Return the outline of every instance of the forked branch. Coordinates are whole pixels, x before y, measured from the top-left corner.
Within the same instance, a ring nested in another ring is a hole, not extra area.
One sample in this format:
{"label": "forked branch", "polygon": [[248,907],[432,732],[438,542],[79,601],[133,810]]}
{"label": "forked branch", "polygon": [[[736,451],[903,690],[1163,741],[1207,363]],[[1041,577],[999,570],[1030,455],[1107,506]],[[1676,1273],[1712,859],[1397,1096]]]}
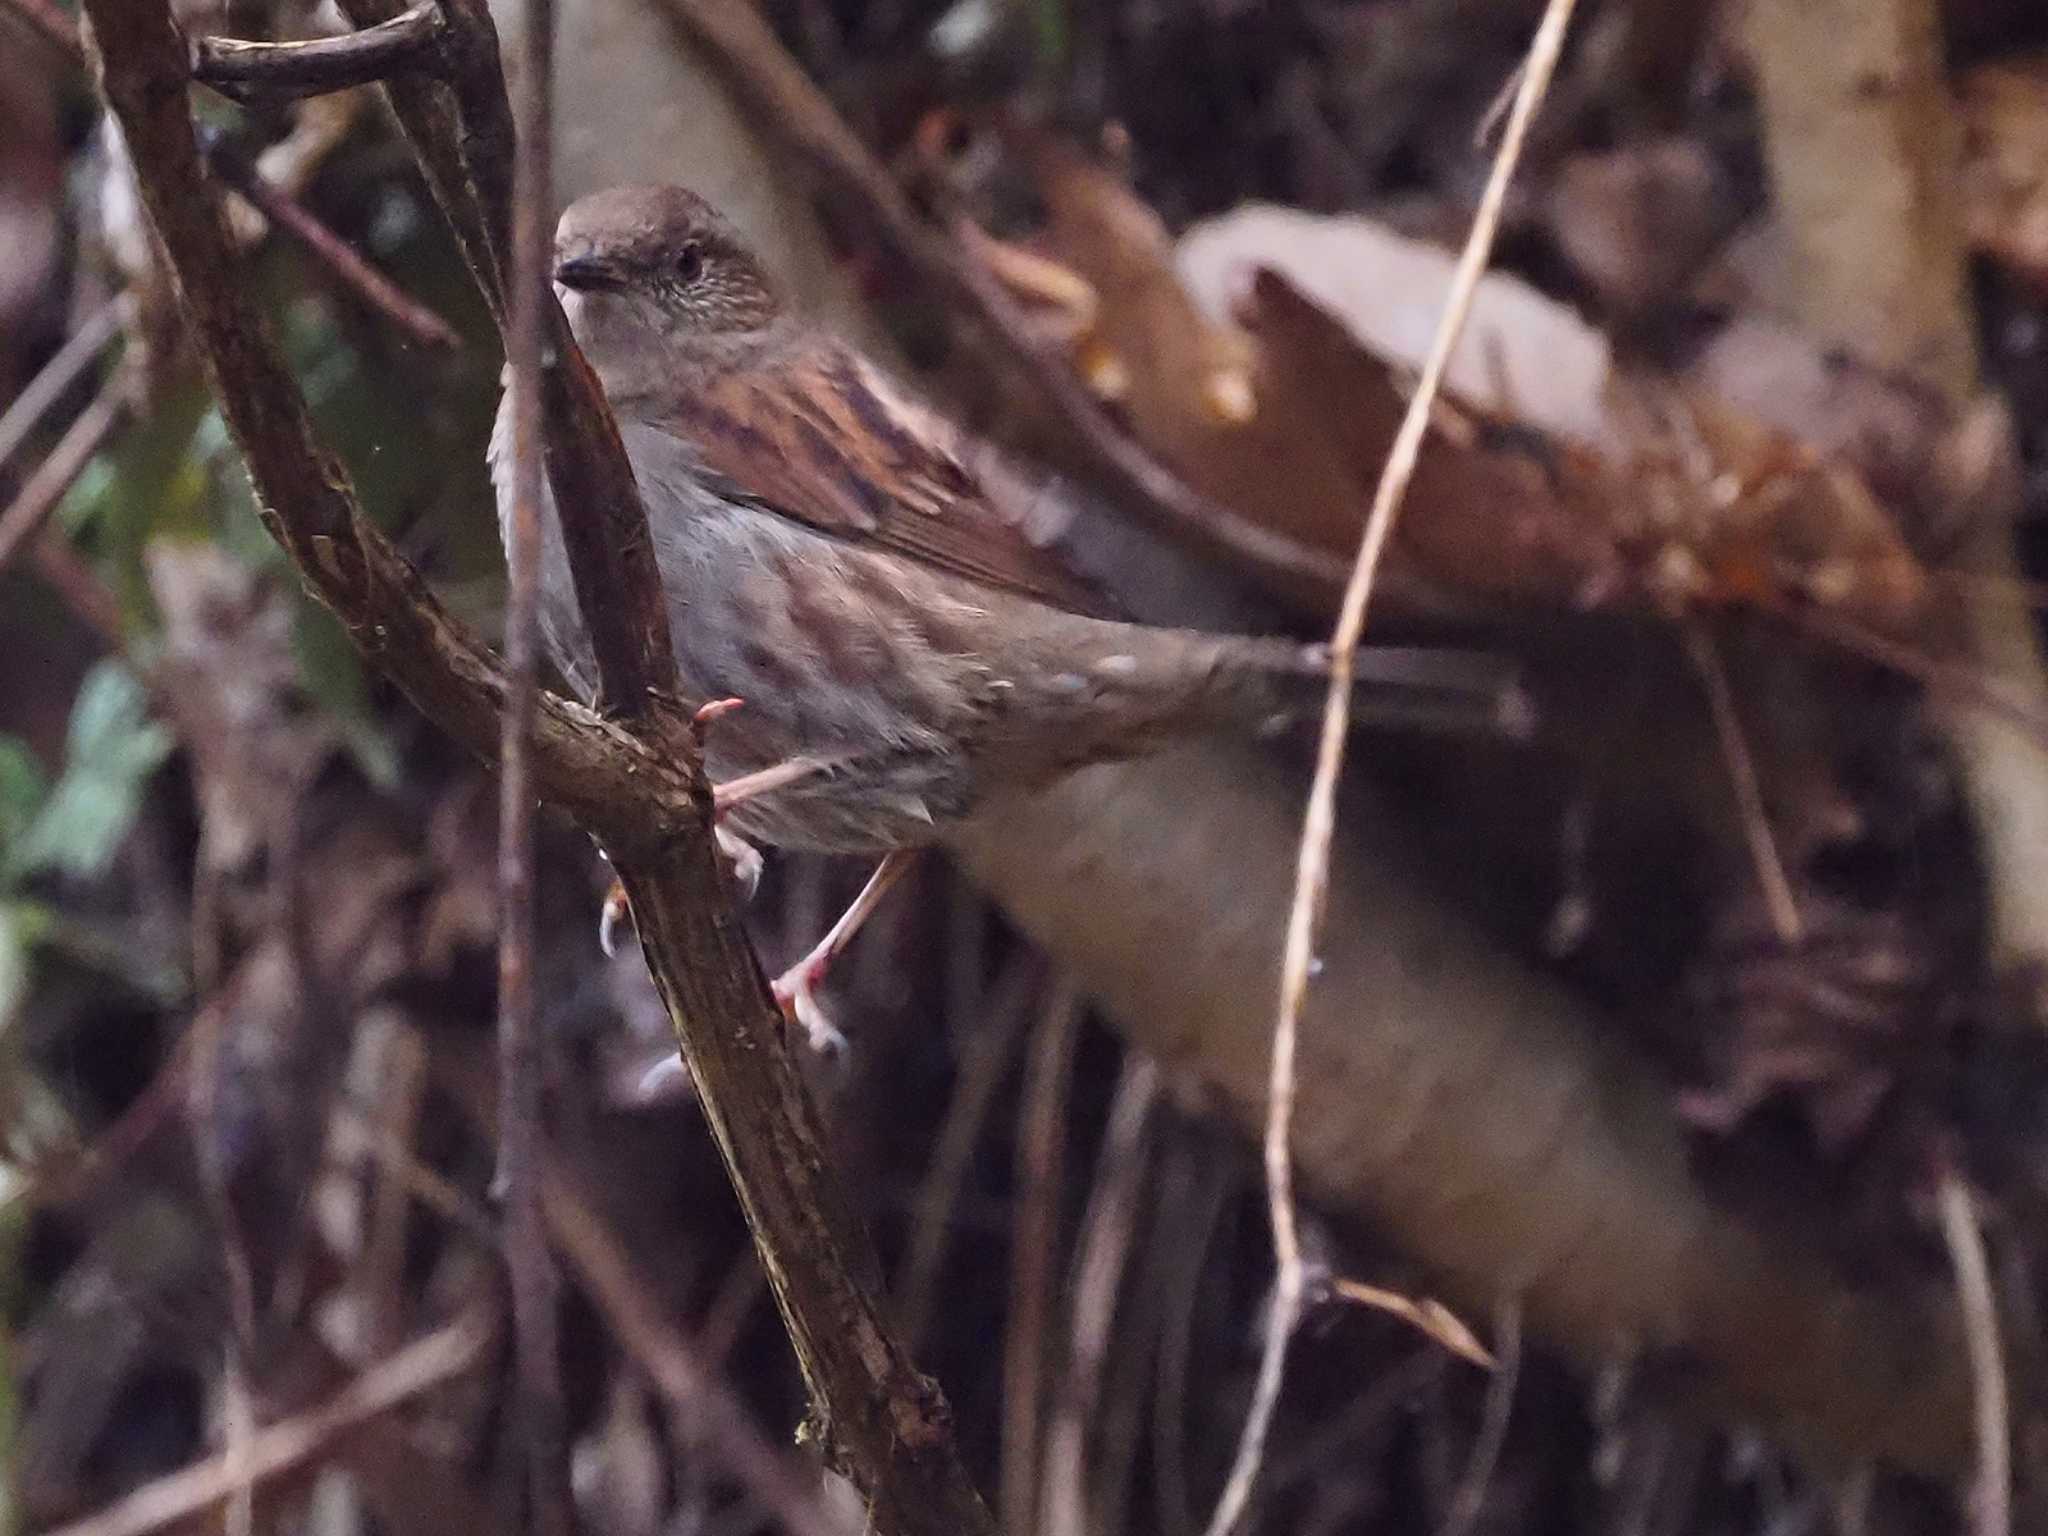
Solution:
{"label": "forked branch", "polygon": [[[535,789],[569,811],[606,844],[632,897],[648,964],[672,1017],[805,1374],[827,1453],[864,1492],[875,1527],[888,1532],[990,1532],[990,1519],[954,1451],[945,1403],[881,1319],[868,1240],[826,1157],[815,1110],[715,862],[709,831],[710,799],[687,731],[668,728],[674,671],[661,595],[651,567],[645,522],[610,416],[555,307],[549,306],[557,366],[549,369],[547,457],[559,501],[586,514],[564,520],[608,699],[630,731],[552,696],[541,700],[533,746]],[[100,86],[129,141],[146,210],[170,265],[184,313],[251,474],[265,521],[316,593],[340,615],[368,659],[475,752],[494,758],[505,684],[496,660],[446,614],[420,579],[363,516],[344,468],[315,437],[304,400],[260,317],[252,312],[187,116],[187,56],[162,0],[88,0]],[[455,85],[410,76],[392,86],[402,119],[501,324],[506,304],[509,121],[489,18],[478,0],[448,0],[446,49]]]}

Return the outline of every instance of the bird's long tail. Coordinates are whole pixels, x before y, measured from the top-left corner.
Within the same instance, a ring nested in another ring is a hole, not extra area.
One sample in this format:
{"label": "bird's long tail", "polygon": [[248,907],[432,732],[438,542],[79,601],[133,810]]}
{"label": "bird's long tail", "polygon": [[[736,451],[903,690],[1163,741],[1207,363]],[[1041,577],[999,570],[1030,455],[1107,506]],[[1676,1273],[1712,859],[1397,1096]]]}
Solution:
{"label": "bird's long tail", "polygon": [[[1083,644],[1064,651],[1061,668],[1048,668],[1061,712],[1075,727],[1070,740],[1053,744],[1055,755],[1075,762],[1141,751],[1165,738],[1212,732],[1250,734],[1321,716],[1327,697],[1332,658],[1327,647],[1280,640],[1123,626],[1089,626]],[[1525,737],[1534,729],[1534,710],[1511,661],[1485,652],[1427,647],[1372,646],[1360,649],[1354,669],[1353,720],[1358,727],[1474,733],[1506,738]]]}
{"label": "bird's long tail", "polygon": [[[1433,647],[1365,646],[1358,650],[1353,669],[1353,724],[1366,728],[1472,732],[1522,739],[1534,732],[1535,710],[1513,661],[1489,652]],[[1329,646],[1255,640],[1225,640],[1217,681],[1227,694],[1241,684],[1270,697],[1282,718],[1320,717],[1326,702],[1332,660]]]}

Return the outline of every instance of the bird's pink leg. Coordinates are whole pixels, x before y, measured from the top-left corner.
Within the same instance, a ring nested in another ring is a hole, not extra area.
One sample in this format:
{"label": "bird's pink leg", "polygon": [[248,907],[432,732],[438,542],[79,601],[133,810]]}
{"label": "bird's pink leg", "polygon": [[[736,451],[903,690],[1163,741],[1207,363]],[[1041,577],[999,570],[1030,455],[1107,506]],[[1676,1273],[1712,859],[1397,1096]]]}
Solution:
{"label": "bird's pink leg", "polygon": [[[759,878],[761,861],[758,850],[719,824],[732,810],[752,799],[823,771],[830,765],[817,757],[798,757],[713,785],[714,829],[721,853],[728,859],[743,887],[750,895]],[[615,955],[618,927],[631,913],[624,887],[616,879],[610,884],[601,911],[599,933],[600,946],[608,957]],[[709,701],[694,712],[689,725],[701,748],[705,734],[714,722],[744,705],[744,699],[729,697]]]}
{"label": "bird's pink leg", "polygon": [[[830,966],[914,860],[914,850],[898,850],[884,856],[854,901],[816,945],[771,983],[771,993],[788,1023],[802,1028],[813,1050],[835,1054],[845,1047],[845,1038],[818,1004],[815,993]],[[651,1103],[673,1097],[689,1080],[679,1055],[668,1052],[642,1076],[638,1092],[643,1101]]]}
{"label": "bird's pink leg", "polygon": [[[824,1050],[843,1044],[843,1037],[817,1003],[816,993],[831,965],[910,866],[912,853],[900,849],[885,856],[853,902],[812,949],[772,982],[772,995],[787,1019],[803,1028],[814,1048]],[[815,758],[796,758],[721,783],[713,787],[715,822],[751,799],[824,771],[830,764]],[[623,886],[614,880],[606,899],[600,921],[600,943],[607,955],[614,954],[617,926],[631,911]],[[701,707],[692,718],[692,729],[699,731],[743,703],[738,699],[718,699]],[[749,846],[719,829],[721,848],[744,870],[745,857],[751,855],[758,867],[758,857]]]}
{"label": "bird's pink leg", "polygon": [[840,1048],[845,1040],[818,1003],[815,994],[830,966],[913,863],[914,850],[895,850],[884,856],[852,903],[811,950],[774,980],[771,993],[787,1018],[804,1029],[814,1049],[823,1050]]}

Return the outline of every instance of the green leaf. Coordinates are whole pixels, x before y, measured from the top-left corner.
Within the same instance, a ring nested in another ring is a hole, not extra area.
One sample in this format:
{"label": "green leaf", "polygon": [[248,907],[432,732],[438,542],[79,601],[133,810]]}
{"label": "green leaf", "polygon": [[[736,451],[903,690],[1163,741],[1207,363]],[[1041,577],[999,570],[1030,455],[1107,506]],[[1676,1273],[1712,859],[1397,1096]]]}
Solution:
{"label": "green leaf", "polygon": [[11,1028],[16,1013],[29,989],[33,924],[25,919],[25,908],[20,904],[0,904],[0,1034]]}
{"label": "green leaf", "polygon": [[32,978],[32,959],[34,952],[54,927],[54,914],[43,904],[22,900],[0,902],[0,1035],[4,1035],[27,994]]}
{"label": "green leaf", "polygon": [[24,834],[49,795],[49,786],[40,765],[26,744],[15,736],[0,734],[0,867],[8,861],[8,853]]}
{"label": "green leaf", "polygon": [[50,868],[87,878],[103,873],[133,821],[147,782],[172,749],[171,732],[147,718],[145,690],[120,661],[106,660],[89,671],[72,710],[64,771],[18,838],[11,841],[0,864],[0,882]]}
{"label": "green leaf", "polygon": [[146,719],[147,696],[143,686],[123,662],[108,659],[95,666],[82,681],[68,729],[66,772],[127,773],[140,766],[153,770],[168,750],[168,732]]}

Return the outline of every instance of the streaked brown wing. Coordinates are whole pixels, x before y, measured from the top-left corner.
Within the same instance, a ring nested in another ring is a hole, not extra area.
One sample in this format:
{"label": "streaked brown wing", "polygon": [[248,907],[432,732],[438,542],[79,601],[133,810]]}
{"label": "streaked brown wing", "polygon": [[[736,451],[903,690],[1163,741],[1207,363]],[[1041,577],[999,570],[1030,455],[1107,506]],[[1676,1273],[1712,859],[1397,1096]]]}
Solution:
{"label": "streaked brown wing", "polygon": [[900,396],[862,360],[841,345],[824,344],[767,367],[753,368],[692,394],[676,427],[736,495],[830,535],[875,546],[988,586],[1005,589],[1072,612],[1099,617],[1119,617],[1116,605],[1053,550],[1034,543],[952,452],[946,423]]}

